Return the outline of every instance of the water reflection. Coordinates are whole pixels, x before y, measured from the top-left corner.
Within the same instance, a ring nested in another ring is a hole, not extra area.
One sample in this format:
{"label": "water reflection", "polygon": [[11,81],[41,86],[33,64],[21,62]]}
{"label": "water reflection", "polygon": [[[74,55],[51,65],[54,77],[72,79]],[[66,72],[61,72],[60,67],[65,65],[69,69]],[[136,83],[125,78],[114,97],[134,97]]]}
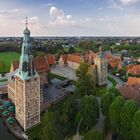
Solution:
{"label": "water reflection", "polygon": [[0,139],[3,140],[18,140],[9,132],[8,131],[8,130],[4,124],[3,123],[1,117],[0,119]]}

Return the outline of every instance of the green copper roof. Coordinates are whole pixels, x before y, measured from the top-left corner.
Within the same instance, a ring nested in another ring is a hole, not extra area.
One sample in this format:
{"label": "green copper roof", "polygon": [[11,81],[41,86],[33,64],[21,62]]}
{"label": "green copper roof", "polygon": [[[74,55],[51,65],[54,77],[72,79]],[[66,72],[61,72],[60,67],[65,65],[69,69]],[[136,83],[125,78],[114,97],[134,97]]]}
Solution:
{"label": "green copper roof", "polygon": [[24,36],[23,39],[22,50],[20,58],[20,61],[19,68],[15,74],[17,76],[24,80],[30,79],[31,76],[37,77],[39,76],[36,71],[34,67],[34,62],[33,58],[31,45],[30,40],[30,32],[27,27],[26,28],[23,32]]}
{"label": "green copper roof", "polygon": [[30,32],[27,27],[23,32],[23,34],[30,34]]}

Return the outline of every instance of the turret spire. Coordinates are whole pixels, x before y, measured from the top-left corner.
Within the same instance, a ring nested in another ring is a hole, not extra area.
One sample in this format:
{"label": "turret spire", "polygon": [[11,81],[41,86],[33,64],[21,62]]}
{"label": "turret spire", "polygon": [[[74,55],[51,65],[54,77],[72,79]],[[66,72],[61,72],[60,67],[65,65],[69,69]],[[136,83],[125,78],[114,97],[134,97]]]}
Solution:
{"label": "turret spire", "polygon": [[23,32],[24,36],[23,38],[22,51],[20,58],[19,71],[18,69],[17,76],[20,77],[22,79],[30,79],[31,76],[38,76],[34,66],[34,61],[32,53],[32,49],[30,37],[30,30],[29,32],[27,25],[28,27],[28,20],[26,16],[25,20],[26,18],[26,28]]}
{"label": "turret spire", "polygon": [[26,21],[26,28],[28,28],[28,19],[29,18],[25,17]]}

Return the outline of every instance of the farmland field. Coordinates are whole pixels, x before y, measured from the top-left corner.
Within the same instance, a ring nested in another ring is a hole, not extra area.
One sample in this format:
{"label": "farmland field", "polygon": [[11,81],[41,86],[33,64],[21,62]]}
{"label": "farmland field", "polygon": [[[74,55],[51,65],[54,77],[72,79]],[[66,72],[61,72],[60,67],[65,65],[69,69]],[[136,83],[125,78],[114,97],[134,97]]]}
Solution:
{"label": "farmland field", "polygon": [[20,56],[20,54],[15,52],[0,52],[0,73],[3,72],[9,72],[11,63],[13,60],[19,60]]}

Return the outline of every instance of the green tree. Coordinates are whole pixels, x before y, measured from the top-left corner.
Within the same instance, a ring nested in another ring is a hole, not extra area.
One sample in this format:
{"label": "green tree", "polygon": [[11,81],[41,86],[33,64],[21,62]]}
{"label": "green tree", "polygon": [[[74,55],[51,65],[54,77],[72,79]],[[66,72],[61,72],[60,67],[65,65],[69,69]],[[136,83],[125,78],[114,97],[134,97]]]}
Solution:
{"label": "green tree", "polygon": [[120,117],[122,107],[124,103],[124,101],[123,97],[119,96],[115,98],[115,99],[110,106],[109,113],[109,117],[111,124],[111,125],[113,128],[116,134],[119,134],[120,130],[120,119],[121,115]]}
{"label": "green tree", "polygon": [[75,53],[75,48],[71,46],[69,49],[69,52],[70,54]]}
{"label": "green tree", "polygon": [[140,109],[135,113],[132,124],[132,128],[133,140],[140,140]]}
{"label": "green tree", "polygon": [[116,95],[120,95],[120,94],[119,90],[114,87],[110,87],[112,88],[109,88],[108,92],[114,93]]}
{"label": "green tree", "polygon": [[55,114],[52,112],[48,112],[44,114],[43,118],[42,122],[43,120],[42,124],[43,124],[41,132],[41,140],[58,140],[62,139],[61,132],[59,129],[60,128],[56,125],[58,125],[56,119],[57,121]]}
{"label": "green tree", "polygon": [[81,96],[87,95],[91,95],[95,94],[95,81],[92,75],[88,74],[88,70],[89,68],[88,64],[84,62],[84,63],[81,64],[79,68],[76,72],[76,74],[78,78],[77,82],[76,83],[76,93]]}
{"label": "green tree", "polygon": [[59,126],[60,126],[61,131],[64,136],[68,136],[66,135],[73,133],[75,130],[77,126],[77,123],[75,123],[75,118],[77,114],[78,110],[75,105],[76,103],[74,102],[76,102],[73,97],[72,95],[71,97],[70,97],[65,101],[61,107],[60,106],[57,112],[56,110],[57,114],[56,116],[59,118],[58,120],[60,124]]}
{"label": "green tree", "polygon": [[87,140],[103,140],[103,135],[100,131],[96,130],[89,130],[85,135],[84,139]]}
{"label": "green tree", "polygon": [[133,117],[136,111],[137,111],[137,107],[135,101],[127,100],[129,101],[126,101],[123,107],[122,106],[120,117],[121,117],[120,120],[121,118],[120,123],[121,124],[120,133],[121,137],[125,140],[132,140],[132,132],[131,134],[132,123]]}
{"label": "green tree", "polygon": [[88,72],[89,67],[88,63],[84,62],[82,63],[81,63],[79,67],[76,71],[76,75],[78,78],[79,79],[84,79],[84,76],[86,76]]}
{"label": "green tree", "polygon": [[92,95],[88,96],[87,95],[85,96],[81,99],[80,108],[80,118],[83,118],[82,124],[87,128],[90,128],[96,124],[98,117],[99,119],[100,110],[98,102],[95,97],[95,96]]}
{"label": "green tree", "polygon": [[101,106],[103,115],[107,116],[108,118],[109,110],[110,106],[112,102],[113,102],[116,97],[117,96],[119,95],[111,92],[108,92],[102,96],[101,99]]}

